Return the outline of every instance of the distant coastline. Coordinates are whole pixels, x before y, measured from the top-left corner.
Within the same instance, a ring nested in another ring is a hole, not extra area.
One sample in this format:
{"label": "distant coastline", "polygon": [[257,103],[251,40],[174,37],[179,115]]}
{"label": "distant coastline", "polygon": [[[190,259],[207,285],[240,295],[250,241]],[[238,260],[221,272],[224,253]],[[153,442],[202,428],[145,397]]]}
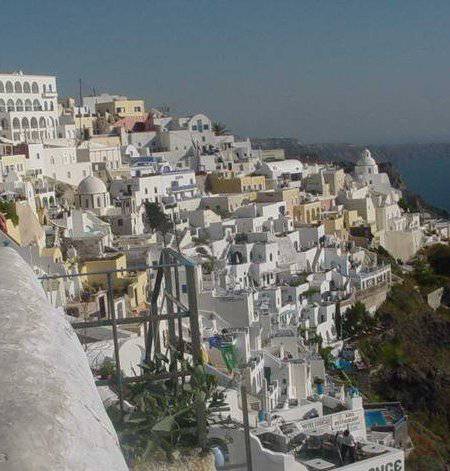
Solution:
{"label": "distant coastline", "polygon": [[[450,167],[450,143],[432,143],[428,144],[368,145],[374,157],[379,163],[388,162],[399,175],[409,198],[414,199],[437,214],[443,216],[450,214],[450,187],[449,183]],[[317,144],[305,145],[300,143],[297,139],[285,138],[252,138],[252,143],[255,148],[269,149],[274,148],[283,148],[287,158],[298,158],[308,161],[333,162],[344,162],[355,163],[361,152],[366,146],[349,144]]]}

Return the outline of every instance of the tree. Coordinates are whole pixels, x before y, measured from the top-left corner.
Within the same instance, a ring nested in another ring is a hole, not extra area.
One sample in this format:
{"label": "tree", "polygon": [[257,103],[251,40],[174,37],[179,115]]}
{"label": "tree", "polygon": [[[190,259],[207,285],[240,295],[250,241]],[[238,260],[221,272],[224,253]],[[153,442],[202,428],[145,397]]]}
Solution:
{"label": "tree", "polygon": [[0,201],[0,213],[2,213],[5,215],[5,219],[10,219],[15,226],[19,223],[19,218],[16,211],[16,206],[14,201]]}
{"label": "tree", "polygon": [[440,244],[436,244],[430,248],[428,255],[428,259],[430,264],[436,273],[440,275],[446,276],[450,276],[450,248],[448,245]]}
{"label": "tree", "polygon": [[332,353],[333,348],[331,347],[326,347],[322,348],[320,344],[319,349],[319,353],[321,356],[324,362],[325,369],[327,370],[331,369],[331,368],[334,364],[335,359]]}
{"label": "tree", "polygon": [[165,244],[167,233],[173,231],[174,227],[173,223],[167,214],[165,214],[161,207],[158,203],[146,202],[145,205],[145,217],[148,224],[152,231],[159,231],[163,236],[164,242]]}
{"label": "tree", "polygon": [[356,336],[362,333],[364,329],[372,327],[374,323],[374,319],[370,315],[363,303],[358,301],[343,314],[342,315],[342,334],[344,338]]}
{"label": "tree", "polygon": [[220,136],[228,134],[229,132],[225,124],[220,122],[214,122],[212,125],[212,129],[214,133],[216,136]]}

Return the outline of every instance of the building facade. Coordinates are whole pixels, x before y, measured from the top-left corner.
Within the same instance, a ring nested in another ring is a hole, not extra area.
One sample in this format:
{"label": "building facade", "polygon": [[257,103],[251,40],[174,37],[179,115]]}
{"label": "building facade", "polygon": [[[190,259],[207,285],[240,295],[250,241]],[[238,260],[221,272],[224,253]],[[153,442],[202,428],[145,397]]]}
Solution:
{"label": "building facade", "polygon": [[38,142],[48,139],[57,138],[58,114],[56,79],[54,76],[26,75],[21,72],[6,74],[0,74],[0,136],[16,142]]}

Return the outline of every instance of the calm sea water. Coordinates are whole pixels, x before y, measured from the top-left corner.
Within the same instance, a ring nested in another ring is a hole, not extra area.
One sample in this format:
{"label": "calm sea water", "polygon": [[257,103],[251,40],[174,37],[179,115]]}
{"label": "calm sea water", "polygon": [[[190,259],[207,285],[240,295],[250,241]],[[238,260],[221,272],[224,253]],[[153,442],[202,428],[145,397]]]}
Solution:
{"label": "calm sea water", "polygon": [[407,185],[409,189],[418,194],[434,206],[445,209],[450,212],[450,158],[406,158],[404,159],[396,159],[393,163],[400,173]]}

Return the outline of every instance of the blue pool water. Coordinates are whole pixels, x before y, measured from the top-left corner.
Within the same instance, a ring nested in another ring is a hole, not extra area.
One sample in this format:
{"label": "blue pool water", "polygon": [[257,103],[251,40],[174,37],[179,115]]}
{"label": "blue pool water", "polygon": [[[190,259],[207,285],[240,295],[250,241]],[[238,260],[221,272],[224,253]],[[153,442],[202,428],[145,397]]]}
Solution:
{"label": "blue pool water", "polygon": [[334,364],[336,368],[337,369],[345,371],[352,371],[353,369],[353,367],[352,362],[349,361],[342,358],[339,358],[335,360]]}
{"label": "blue pool water", "polygon": [[371,428],[374,426],[383,426],[387,425],[387,422],[382,412],[383,411],[376,410],[372,410],[370,411],[365,411],[365,416],[366,426],[367,428]]}

